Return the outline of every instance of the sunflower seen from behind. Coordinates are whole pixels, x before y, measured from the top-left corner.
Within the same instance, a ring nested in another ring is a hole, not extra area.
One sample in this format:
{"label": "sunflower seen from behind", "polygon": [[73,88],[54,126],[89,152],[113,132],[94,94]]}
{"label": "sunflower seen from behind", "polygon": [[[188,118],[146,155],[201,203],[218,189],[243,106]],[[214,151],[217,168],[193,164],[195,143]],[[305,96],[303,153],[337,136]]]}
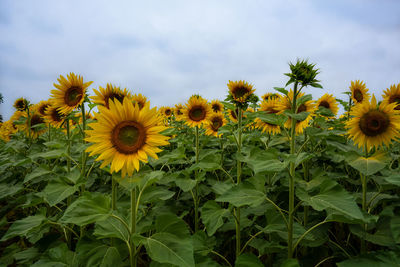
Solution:
{"label": "sunflower seen from behind", "polygon": [[109,100],[109,108],[98,106],[99,113],[95,114],[97,121],[89,124],[90,130],[86,130],[87,136],[86,141],[93,143],[86,151],[90,152],[90,156],[99,155],[95,161],[102,161],[101,168],[111,164],[110,173],[121,171],[122,178],[133,174],[134,170],[139,171],[141,162],[147,163],[149,156],[156,159],[158,158],[157,153],[162,151],[159,146],[169,145],[168,138],[160,133],[168,128],[160,125],[160,119],[157,115],[156,108],[150,109],[149,105],[145,105],[141,110],[139,105],[134,105],[130,99],[124,99],[122,104],[117,100]]}
{"label": "sunflower seen from behind", "polygon": [[395,110],[396,104],[394,103],[381,102],[378,106],[374,94],[371,100],[371,102],[367,101],[353,107],[350,113],[352,117],[346,124],[349,136],[358,147],[362,147],[368,151],[374,147],[378,148],[380,146],[384,145],[389,146],[393,140],[400,137],[400,110]]}
{"label": "sunflower seen from behind", "polygon": [[398,110],[400,110],[400,83],[396,85],[394,84],[389,87],[391,88],[387,88],[384,92],[383,98],[383,102],[388,103],[388,104],[395,103],[396,105],[395,109]]}
{"label": "sunflower seen from behind", "polygon": [[[274,134],[278,134],[282,131],[279,125],[271,124],[267,122],[263,121],[259,118],[255,118],[256,127],[260,129],[261,129],[261,131],[266,133],[276,135]],[[277,114],[279,111],[278,106],[279,100],[274,98],[269,98],[268,100],[261,102],[260,106],[259,111],[265,112],[267,114]]]}
{"label": "sunflower seen from behind", "polygon": [[86,94],[86,89],[93,83],[92,81],[84,83],[83,81],[83,77],[75,74],[71,72],[66,78],[62,75],[57,79],[59,84],[54,83],[55,90],[51,90],[51,100],[54,106],[57,106],[60,112],[66,115],[70,113],[78,107],[84,102]]}
{"label": "sunflower seen from behind", "polygon": [[363,103],[364,101],[367,102],[369,101],[370,95],[368,92],[368,90],[364,82],[359,80],[355,80],[357,81],[351,81],[351,86],[349,87],[351,91],[351,97],[354,103],[357,104]]}
{"label": "sunflower seen from behind", "polygon": [[108,108],[109,106],[109,101],[117,99],[118,101],[122,103],[125,98],[132,100],[132,96],[130,92],[128,92],[126,88],[123,90],[119,87],[113,85],[109,83],[107,83],[106,88],[99,86],[99,90],[93,89],[95,93],[95,95],[90,97],[91,100],[93,100],[93,103],[104,106]]}
{"label": "sunflower seen from behind", "polygon": [[336,99],[334,98],[332,94],[325,93],[322,97],[317,100],[316,105],[317,108],[323,107],[330,110],[330,111],[333,115],[333,117],[336,116],[339,109]]}
{"label": "sunflower seen from behind", "polygon": [[203,124],[209,119],[212,113],[212,109],[211,108],[207,102],[208,101],[200,96],[195,95],[191,97],[190,97],[184,109],[183,108],[183,113],[182,117],[185,122],[185,124],[191,127],[201,126]]}
{"label": "sunflower seen from behind", "polygon": [[205,134],[211,136],[220,137],[222,134],[218,132],[219,129],[227,123],[227,121],[224,116],[223,113],[218,112],[220,113],[213,112],[210,117],[205,126]]}
{"label": "sunflower seen from behind", "polygon": [[25,98],[21,97],[22,98],[19,98],[14,102],[13,107],[18,111],[22,111],[26,110],[28,106],[28,102]]}

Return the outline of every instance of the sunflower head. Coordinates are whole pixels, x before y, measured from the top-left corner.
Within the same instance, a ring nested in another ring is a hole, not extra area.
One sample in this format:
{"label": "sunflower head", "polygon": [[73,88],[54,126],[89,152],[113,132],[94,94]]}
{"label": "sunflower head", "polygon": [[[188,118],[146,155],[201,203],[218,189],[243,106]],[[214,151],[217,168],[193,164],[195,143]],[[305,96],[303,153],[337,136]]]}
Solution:
{"label": "sunflower head", "polygon": [[121,171],[121,176],[132,175],[135,170],[139,172],[140,162],[148,163],[148,156],[152,157],[156,159],[158,158],[156,153],[160,152],[159,146],[168,145],[168,138],[160,133],[167,128],[160,125],[160,120],[157,114],[156,108],[151,109],[146,104],[141,110],[138,105],[134,105],[131,100],[126,98],[122,104],[117,100],[110,100],[108,108],[99,105],[99,113],[96,114],[97,121],[88,125],[93,130],[86,130],[87,136],[86,140],[93,144],[86,150],[91,156],[99,154],[97,161],[102,160],[101,168],[111,163],[111,173]]}
{"label": "sunflower head", "polygon": [[57,106],[54,106],[52,103],[46,110],[44,118],[45,122],[50,124],[51,125],[56,128],[60,128],[62,125],[66,116],[66,115],[60,112]]}
{"label": "sunflower head", "polygon": [[184,106],[181,104],[176,104],[174,110],[175,119],[178,121],[179,121],[183,120],[183,116],[184,112],[183,114]]}
{"label": "sunflower head", "polygon": [[134,94],[132,97],[132,101],[138,105],[139,105],[140,110],[141,109],[145,106],[147,102],[147,98],[141,94]]}
{"label": "sunflower head", "polygon": [[13,124],[14,123],[10,120],[1,124],[0,129],[0,139],[1,139],[6,142],[10,141],[11,135],[17,132],[17,130]]}
{"label": "sunflower head", "polygon": [[378,148],[380,146],[384,145],[389,146],[393,139],[400,137],[400,111],[395,109],[396,105],[394,102],[390,104],[383,102],[378,106],[374,95],[373,95],[370,103],[366,101],[353,107],[350,113],[352,117],[346,124],[346,128],[348,128],[348,133],[350,138],[353,139],[354,143],[360,147],[364,147],[368,151],[374,147]]}
{"label": "sunflower head", "polygon": [[185,107],[185,109],[183,109],[183,118],[185,122],[189,127],[193,127],[200,126],[207,121],[212,113],[212,109],[211,108],[207,102],[207,100],[199,96],[192,96],[188,101]]}
{"label": "sunflower head", "polygon": [[390,86],[390,89],[387,88],[384,92],[383,98],[383,102],[388,103],[388,104],[395,103],[396,105],[395,109],[398,110],[400,110],[400,83],[396,85],[394,85],[394,84]]}
{"label": "sunflower head", "polygon": [[336,116],[339,109],[336,99],[334,98],[332,94],[324,94],[321,98],[317,100],[316,106],[318,109],[322,107],[330,110],[333,115]]}
{"label": "sunflower head", "polygon": [[[260,129],[264,132],[271,134],[278,134],[282,131],[279,125],[271,124],[267,122],[263,121],[259,118],[255,118],[256,127]],[[261,102],[261,105],[259,111],[263,111],[267,114],[277,114],[279,111],[278,107],[279,99],[269,98],[268,100]]]}
{"label": "sunflower head", "polygon": [[351,91],[351,95],[352,99],[355,104],[363,103],[364,101],[368,102],[370,97],[370,94],[369,94],[365,84],[363,81],[357,80],[355,81],[351,81],[351,86],[349,87]]}
{"label": "sunflower head", "polygon": [[164,118],[170,118],[173,114],[173,109],[169,107],[165,106],[164,106],[160,108],[159,111]]}
{"label": "sunflower head", "polygon": [[47,109],[50,105],[50,101],[48,100],[44,101],[41,101],[37,104],[35,106],[37,111],[41,116],[45,116],[45,113]]}
{"label": "sunflower head", "polygon": [[67,78],[61,75],[58,79],[58,84],[54,83],[55,90],[51,90],[52,98],[53,105],[57,106],[62,114],[66,115],[70,113],[84,102],[86,94],[86,90],[92,83],[91,81],[84,83],[82,77],[71,72],[71,73],[67,75]]}
{"label": "sunflower head", "polygon": [[213,112],[218,113],[218,112],[222,113],[224,109],[224,105],[218,100],[212,100],[210,106],[211,104],[211,108]]}
{"label": "sunflower head", "polygon": [[30,108],[30,119],[25,121],[25,125],[24,123],[23,128],[25,130],[25,134],[28,136],[30,132],[32,138],[35,139],[40,135],[47,131],[45,127],[41,127],[38,125],[46,123],[45,122],[44,117],[40,114],[38,110],[36,105],[36,107]]}
{"label": "sunflower head", "polygon": [[227,85],[229,89],[229,94],[228,99],[232,100],[235,104],[238,104],[242,106],[245,105],[252,100],[252,96],[254,95],[255,89],[253,89],[253,85],[248,83],[248,82],[241,80],[237,81],[229,81]]}
{"label": "sunflower head", "polygon": [[277,93],[267,93],[261,96],[261,97],[263,101],[266,101],[270,99],[279,99],[281,96]]}
{"label": "sunflower head", "polygon": [[109,106],[109,101],[112,100],[117,100],[122,103],[125,98],[132,100],[132,96],[130,92],[128,92],[126,88],[123,90],[111,84],[107,83],[106,88],[99,86],[99,91],[95,89],[93,89],[96,95],[90,97],[93,101],[96,104],[104,106],[108,108]]}
{"label": "sunflower head", "polygon": [[289,63],[289,68],[290,66],[291,73],[286,73],[284,74],[290,78],[286,85],[287,86],[290,84],[295,82],[299,83],[303,86],[309,86],[321,88],[323,87],[319,84],[320,81],[316,79],[316,77],[319,73],[319,69],[314,69],[315,65],[316,64],[311,64],[306,60],[300,60],[298,58],[295,64],[291,63]]}
{"label": "sunflower head", "polygon": [[208,135],[212,136],[219,137],[223,134],[219,133],[218,132],[219,128],[220,128],[226,124],[227,122],[223,114],[219,112],[217,113],[213,112],[210,116],[210,117],[206,124],[205,129],[206,129],[205,134]]}
{"label": "sunflower head", "polygon": [[27,100],[25,98],[21,97],[22,98],[19,98],[15,101],[13,106],[19,111],[24,111],[28,108],[28,104],[29,104]]}

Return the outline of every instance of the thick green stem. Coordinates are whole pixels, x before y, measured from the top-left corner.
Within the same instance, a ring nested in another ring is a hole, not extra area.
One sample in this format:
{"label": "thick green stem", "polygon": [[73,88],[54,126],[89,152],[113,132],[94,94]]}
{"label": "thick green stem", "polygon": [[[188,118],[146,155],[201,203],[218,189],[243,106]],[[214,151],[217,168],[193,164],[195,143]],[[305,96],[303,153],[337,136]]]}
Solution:
{"label": "thick green stem", "polygon": [[[366,212],[368,212],[367,197],[367,176],[363,174],[360,173],[362,188],[362,210]],[[363,230],[364,228],[363,237],[361,241],[361,246],[360,251],[361,253],[365,253],[367,252],[366,245],[366,240],[365,242],[367,228],[367,224],[363,224]],[[368,158],[368,150],[366,144],[365,147],[365,157]]]}
{"label": "thick green stem", "polygon": [[[236,257],[238,257],[241,253],[241,242],[240,221],[240,209],[239,206],[236,210],[236,239]],[[237,107],[238,113],[238,141],[238,149],[237,153],[239,156],[241,152],[242,140],[242,111],[241,107]],[[241,166],[242,168],[241,163],[239,159],[237,159],[237,185],[239,185],[241,181],[241,173],[242,171]]]}
{"label": "thick green stem", "polygon": [[[82,117],[82,143],[84,144],[86,143],[85,138],[86,122],[85,103],[84,101],[81,105]],[[84,151],[82,151],[82,162],[81,173],[81,177],[84,178],[86,174],[86,152]],[[85,190],[85,183],[83,183],[81,187],[81,192],[82,194]]]}
{"label": "thick green stem", "polygon": [[[195,232],[197,232],[199,227],[199,220],[198,211],[199,201],[198,178],[198,170],[195,170],[195,175],[196,183],[194,195],[194,207],[195,227]],[[196,126],[195,139],[195,143],[196,147],[195,152],[195,163],[198,164],[199,160],[199,128],[200,127]]]}
{"label": "thick green stem", "polygon": [[[293,258],[293,234],[294,212],[295,185],[294,181],[295,173],[295,166],[294,162],[290,163],[289,187],[289,210],[288,233],[288,258]],[[295,141],[295,136],[296,120],[293,118],[291,118],[291,123],[290,152],[291,156],[296,154]],[[297,92],[298,82],[295,82],[293,91],[292,110],[292,114],[295,114],[297,110]]]}
{"label": "thick green stem", "polygon": [[116,210],[116,206],[117,192],[117,184],[113,176],[111,177],[112,183],[112,210]]}
{"label": "thick green stem", "polygon": [[29,106],[26,108],[27,114],[27,122],[28,134],[29,146],[30,146],[32,142],[31,129],[32,125],[31,127],[31,117],[30,113]]}
{"label": "thick green stem", "polygon": [[[136,215],[137,217],[136,210],[136,187],[133,189],[131,189],[131,228],[130,230],[132,236],[136,231]],[[130,247],[131,251],[130,252],[130,263],[131,267],[136,267],[137,265],[137,257],[135,256],[136,252],[136,247],[132,239],[131,238]]]}
{"label": "thick green stem", "polygon": [[[69,119],[66,119],[67,140],[67,172],[70,173],[71,169],[71,152],[70,154],[71,147],[70,130],[70,126]],[[67,231],[66,234],[67,240],[67,244],[70,249],[71,247],[71,232]],[[67,201],[67,207],[69,207],[72,201],[72,196],[68,196]]]}

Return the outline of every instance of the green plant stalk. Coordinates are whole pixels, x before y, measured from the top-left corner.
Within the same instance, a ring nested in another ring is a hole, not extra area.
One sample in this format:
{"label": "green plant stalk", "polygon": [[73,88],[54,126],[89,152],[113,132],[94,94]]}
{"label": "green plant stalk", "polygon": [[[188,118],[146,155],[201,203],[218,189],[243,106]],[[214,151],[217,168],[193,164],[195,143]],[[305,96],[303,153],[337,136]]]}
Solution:
{"label": "green plant stalk", "polygon": [[51,126],[49,122],[48,124],[48,140],[50,143],[51,139]]}
{"label": "green plant stalk", "polygon": [[[368,212],[367,199],[367,176],[363,174],[360,173],[360,175],[362,186],[362,210],[366,212]],[[366,246],[366,242],[365,240],[366,236],[367,224],[363,224],[364,231],[363,233],[363,237],[361,241],[361,245],[360,250],[361,253],[366,253],[367,251]],[[364,148],[365,150],[365,157],[368,158],[368,153],[367,146],[366,144]]]}
{"label": "green plant stalk", "polygon": [[[241,253],[241,242],[240,221],[240,208],[239,206],[236,210],[236,218],[235,222],[236,228],[236,257],[238,257]],[[238,112],[238,154],[242,153],[241,152],[242,140],[242,111],[240,107],[237,108]],[[239,185],[241,181],[241,171],[242,173],[241,167],[241,163],[238,159],[237,162],[237,185]]]}
{"label": "green plant stalk", "polygon": [[[85,107],[85,103],[84,101],[81,105],[82,117],[82,143],[84,144],[86,143],[85,139],[86,121]],[[84,151],[82,151],[82,160],[81,173],[81,177],[84,178],[86,173],[86,152]],[[85,184],[84,182],[81,186],[81,194],[82,192],[82,195],[85,190]]]}
{"label": "green plant stalk", "polygon": [[116,210],[116,206],[117,192],[117,184],[113,176],[111,177],[112,183],[112,209],[113,211]]}
{"label": "green plant stalk", "polygon": [[[136,187],[132,189],[131,190],[131,227],[130,231],[131,237],[136,231],[136,215],[137,217],[136,210]],[[130,247],[131,251],[130,256],[130,266],[132,267],[136,267],[137,265],[137,257],[135,256],[136,252],[136,247],[134,244],[133,240],[131,238],[130,243]]]}
{"label": "green plant stalk", "polygon": [[[70,125],[68,117],[66,120],[67,139],[67,170],[68,174],[70,173],[71,169],[71,148],[70,129]],[[70,231],[66,231],[66,235],[68,248],[71,248],[71,233]],[[72,201],[72,196],[68,196],[67,201],[67,208],[69,207]]]}
{"label": "green plant stalk", "polygon": [[28,134],[29,146],[30,146],[32,142],[31,133],[31,118],[29,109],[29,105],[26,109],[27,113],[27,122]]}
{"label": "green plant stalk", "polygon": [[[198,170],[196,170],[195,173],[196,184],[195,188],[194,199],[194,204],[195,222],[195,232],[199,231],[198,230],[199,224],[198,207],[199,203],[198,180]],[[196,126],[195,139],[196,151],[195,149],[196,156],[195,154],[196,160],[196,164],[198,164],[199,160],[199,128],[200,127]]]}
{"label": "green plant stalk", "polygon": [[[294,181],[295,173],[295,163],[291,161],[290,165],[289,186],[289,209],[288,232],[288,257],[289,259],[293,257],[293,233],[294,213],[294,209],[295,187]],[[295,142],[295,137],[296,131],[295,133],[296,120],[293,118],[291,118],[290,147],[290,155],[296,155]],[[297,80],[294,84],[293,94],[292,109],[292,113],[295,114],[297,109],[297,91],[298,83]]]}

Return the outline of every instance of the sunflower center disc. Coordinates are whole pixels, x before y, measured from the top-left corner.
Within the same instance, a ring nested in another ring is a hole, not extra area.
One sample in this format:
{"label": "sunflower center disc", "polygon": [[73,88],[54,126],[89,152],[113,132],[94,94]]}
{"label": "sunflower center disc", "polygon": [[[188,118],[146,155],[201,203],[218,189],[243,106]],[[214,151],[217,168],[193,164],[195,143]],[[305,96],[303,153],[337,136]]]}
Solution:
{"label": "sunflower center disc", "polygon": [[51,112],[51,116],[53,120],[53,121],[58,122],[62,121],[63,117],[61,114],[62,113],[59,113],[57,109],[53,109],[52,114]]}
{"label": "sunflower center disc", "polygon": [[380,111],[376,110],[373,110],[368,112],[361,117],[359,122],[359,126],[361,130],[365,135],[373,137],[381,134],[385,132],[387,129],[390,123],[389,117],[384,113]]}
{"label": "sunflower center disc", "polygon": [[193,107],[189,112],[189,118],[194,121],[202,121],[206,117],[206,113],[203,107],[199,106],[195,107]]}
{"label": "sunflower center disc", "polygon": [[221,120],[217,118],[218,119],[214,119],[212,122],[212,127],[214,131],[216,131],[222,126],[222,122]]}
{"label": "sunflower center disc", "polygon": [[354,97],[357,101],[358,102],[362,102],[363,100],[363,96],[362,92],[358,89],[355,89],[354,92]]}
{"label": "sunflower center disc", "polygon": [[330,106],[328,102],[326,101],[321,101],[319,105],[320,106],[324,107],[328,109],[330,108]]}
{"label": "sunflower center disc", "polygon": [[115,126],[112,132],[111,141],[112,143],[119,152],[125,154],[132,154],[142,147],[145,142],[145,131],[142,125],[136,122],[132,121],[124,121]]}
{"label": "sunflower center disc", "polygon": [[36,126],[34,125],[40,124],[44,122],[41,116],[40,116],[36,114],[32,116],[31,119],[30,123],[31,127]]}
{"label": "sunflower center disc", "polygon": [[46,109],[50,106],[47,104],[43,105],[38,109],[40,110],[38,110],[40,114],[44,116],[45,114]]}
{"label": "sunflower center disc", "polygon": [[82,98],[82,88],[74,86],[75,87],[70,87],[66,92],[64,98],[64,102],[69,106],[73,106],[77,105]]}
{"label": "sunflower center disc", "polygon": [[233,92],[234,98],[239,98],[243,96],[247,93],[248,93],[248,91],[246,87],[239,87],[235,88]]}
{"label": "sunflower center disc", "polygon": [[389,102],[390,103],[397,103],[397,107],[396,105],[395,110],[400,110],[400,95],[394,95],[390,97]]}
{"label": "sunflower center disc", "polygon": [[171,110],[170,109],[166,109],[168,110],[165,110],[165,114],[168,116],[172,115],[171,114]]}
{"label": "sunflower center disc", "polygon": [[235,111],[231,110],[230,113],[232,117],[236,120],[237,120],[237,117],[236,112],[239,112],[238,111],[237,109],[235,113]]}
{"label": "sunflower center disc", "polygon": [[106,107],[109,108],[109,100],[113,100],[113,102],[116,98],[120,103],[123,103],[123,100],[125,96],[117,93],[116,92],[112,92],[108,97],[105,97],[105,99]]}
{"label": "sunflower center disc", "polygon": [[16,104],[17,109],[21,111],[25,110],[25,101],[23,100],[19,100]]}
{"label": "sunflower center disc", "polygon": [[303,112],[307,110],[306,105],[302,104],[298,107],[297,113],[299,113]]}
{"label": "sunflower center disc", "polygon": [[220,110],[220,109],[219,105],[215,104],[211,106],[213,107],[212,108],[214,112],[219,112]]}

